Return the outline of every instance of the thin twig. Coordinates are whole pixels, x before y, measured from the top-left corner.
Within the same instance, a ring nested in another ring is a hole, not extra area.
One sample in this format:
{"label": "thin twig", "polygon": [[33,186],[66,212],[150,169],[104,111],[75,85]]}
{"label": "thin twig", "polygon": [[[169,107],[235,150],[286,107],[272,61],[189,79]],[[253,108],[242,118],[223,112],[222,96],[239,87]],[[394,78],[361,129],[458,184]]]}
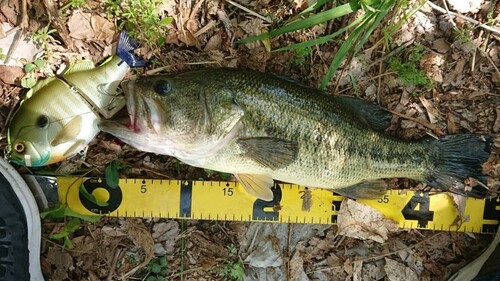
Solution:
{"label": "thin twig", "polygon": [[500,70],[499,69],[496,65],[495,63],[488,54],[479,48],[477,48],[481,53],[483,56],[487,58],[490,63],[497,73],[498,74],[500,74]]}
{"label": "thin twig", "polygon": [[8,64],[12,56],[12,55],[17,48],[21,40],[23,32],[23,30],[22,28],[18,30],[18,31],[14,37],[14,40],[10,47],[6,56],[4,60],[4,64]]}
{"label": "thin twig", "polygon": [[414,122],[419,124],[433,131],[434,134],[439,135],[443,135],[441,129],[427,122],[422,121],[418,119],[408,116],[398,112],[394,111],[388,109],[388,111],[397,116]]}
{"label": "thin twig", "polygon": [[240,9],[246,12],[263,20],[268,23],[272,23],[272,21],[268,18],[261,15],[247,8],[242,5],[235,2],[231,0],[227,0],[227,2]]}
{"label": "thin twig", "polygon": [[22,28],[20,29],[26,30],[26,29],[29,25],[29,21],[27,11],[27,0],[21,0],[21,16],[19,26]]}
{"label": "thin twig", "polygon": [[411,45],[415,40],[414,38],[404,42],[404,43],[388,53],[379,58],[368,66],[368,70],[369,69],[375,65],[385,61],[397,53]]}
{"label": "thin twig", "polygon": [[58,32],[58,34],[68,49],[75,51],[75,47],[73,41],[69,35],[68,29],[65,24],[64,25],[61,19],[60,20],[59,12],[54,1],[55,0],[42,0],[43,6],[44,6],[50,22]]}
{"label": "thin twig", "polygon": [[119,248],[115,251],[115,254],[112,261],[111,265],[111,269],[109,274],[107,278],[107,281],[112,281],[115,274],[115,270],[118,260],[118,259],[121,254],[122,250],[123,249]]}
{"label": "thin twig", "polygon": [[[385,100],[384,90],[382,88],[382,78],[381,74],[383,73],[383,61],[380,61],[378,71],[378,76],[377,89],[376,96],[378,105],[379,104],[383,104],[383,100],[384,102]],[[385,50],[386,44],[382,45],[382,52],[386,51]]]}
{"label": "thin twig", "polygon": [[[455,16],[465,20],[480,27],[498,35],[500,35],[500,30],[489,26],[471,18],[451,11],[448,11],[449,15]],[[444,9],[433,3],[429,1],[428,0],[428,5],[432,8],[442,13],[446,13],[448,12]]]}
{"label": "thin twig", "polygon": [[443,5],[445,8],[447,15],[448,13],[449,20],[454,27],[456,28],[457,26],[455,22],[453,21],[452,16],[450,13],[449,9],[447,5],[446,0],[442,0]]}

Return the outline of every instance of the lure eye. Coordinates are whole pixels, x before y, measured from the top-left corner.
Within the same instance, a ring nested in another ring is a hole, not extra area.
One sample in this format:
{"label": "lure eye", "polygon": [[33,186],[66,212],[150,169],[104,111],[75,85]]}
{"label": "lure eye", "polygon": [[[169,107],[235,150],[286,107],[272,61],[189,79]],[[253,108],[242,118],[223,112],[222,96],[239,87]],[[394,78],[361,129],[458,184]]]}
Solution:
{"label": "lure eye", "polygon": [[41,117],[40,115],[36,121],[36,125],[40,128],[46,128],[48,126],[49,122],[49,118],[45,115],[41,115]]}
{"label": "lure eye", "polygon": [[25,145],[21,142],[19,142],[15,144],[13,148],[14,148],[14,150],[18,153],[23,153],[25,150]]}
{"label": "lure eye", "polygon": [[171,91],[171,86],[169,82],[165,80],[159,80],[155,82],[154,87],[153,85],[154,90],[158,95],[163,96],[167,94]]}

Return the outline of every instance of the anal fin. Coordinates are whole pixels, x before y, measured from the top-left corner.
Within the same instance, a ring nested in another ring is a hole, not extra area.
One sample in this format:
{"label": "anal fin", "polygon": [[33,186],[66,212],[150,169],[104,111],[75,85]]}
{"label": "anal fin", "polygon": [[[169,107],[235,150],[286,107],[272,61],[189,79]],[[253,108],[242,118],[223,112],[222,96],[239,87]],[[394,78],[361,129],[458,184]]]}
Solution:
{"label": "anal fin", "polygon": [[353,185],[346,187],[332,190],[334,192],[352,199],[366,199],[375,198],[379,197],[383,195],[387,192],[387,183],[380,179],[375,180],[365,180]]}

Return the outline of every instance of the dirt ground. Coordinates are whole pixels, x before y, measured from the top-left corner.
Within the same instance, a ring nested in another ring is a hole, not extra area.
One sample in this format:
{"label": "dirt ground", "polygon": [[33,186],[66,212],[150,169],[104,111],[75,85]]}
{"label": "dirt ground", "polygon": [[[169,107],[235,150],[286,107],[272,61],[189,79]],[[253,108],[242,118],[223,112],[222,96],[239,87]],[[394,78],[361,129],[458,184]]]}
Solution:
{"label": "dirt ground", "polygon": [[[419,230],[402,230],[391,233],[384,243],[339,236],[335,225],[281,224],[104,217],[97,223],[84,222],[67,236],[73,246],[70,250],[63,247],[64,239],[50,239],[50,235],[61,231],[69,223],[63,219],[43,219],[42,269],[48,280],[239,280],[243,271],[247,280],[444,280],[479,255],[492,239],[493,235]],[[448,9],[466,17],[455,17],[425,4],[406,20],[397,31],[384,41],[388,28],[418,3],[410,2],[407,7],[389,14],[358,54],[354,55],[333,78],[326,91],[330,94],[346,94],[377,102],[395,113],[388,134],[407,139],[421,138],[430,133],[439,135],[463,132],[473,132],[493,136],[492,154],[484,169],[489,178],[487,184],[493,196],[498,193],[500,166],[498,154],[500,143],[500,44],[500,4],[496,1],[467,1],[479,7],[458,7],[456,1],[448,1]],[[210,67],[242,67],[289,77],[311,87],[317,88],[344,36],[304,52],[268,52],[263,41],[236,45],[237,40],[274,28],[307,7],[307,0],[238,0],[249,12],[228,1],[208,0],[176,1],[170,0],[159,6],[159,14],[173,17],[173,22],[163,28],[166,43],[159,48],[143,46],[139,54],[156,63],[141,72],[147,74],[159,71],[173,72]],[[46,41],[52,56],[45,54],[47,68],[33,73],[34,78],[42,78],[81,58],[91,59],[97,64],[112,53],[112,45],[116,40],[121,19],[110,15],[105,1],[88,1],[80,8],[62,8],[68,1],[5,0],[0,2],[0,22],[24,27],[26,35],[41,29],[51,22],[53,40]],[[221,180],[220,175],[185,165],[170,157],[148,154],[134,149],[105,134],[101,134],[90,144],[84,161],[58,164],[36,169],[18,168],[23,173],[69,173],[102,176],[106,165],[117,158],[131,166],[122,176],[130,178],[152,178]],[[19,82],[26,74],[21,66],[0,65],[0,109],[1,147],[6,147],[6,123],[26,91]],[[272,49],[331,33],[353,20],[353,15],[326,24],[280,36],[269,41]],[[402,82],[403,69],[413,71],[405,64],[402,70],[390,66],[391,58],[396,58],[402,63],[412,61],[413,54],[423,54],[413,65],[431,79],[428,86]],[[423,188],[422,184],[404,179],[388,180],[390,187],[416,189]],[[27,2],[26,24],[17,16],[23,13],[22,2]],[[478,26],[478,22],[496,29],[496,33]],[[22,41],[17,47],[26,52],[24,46]]]}

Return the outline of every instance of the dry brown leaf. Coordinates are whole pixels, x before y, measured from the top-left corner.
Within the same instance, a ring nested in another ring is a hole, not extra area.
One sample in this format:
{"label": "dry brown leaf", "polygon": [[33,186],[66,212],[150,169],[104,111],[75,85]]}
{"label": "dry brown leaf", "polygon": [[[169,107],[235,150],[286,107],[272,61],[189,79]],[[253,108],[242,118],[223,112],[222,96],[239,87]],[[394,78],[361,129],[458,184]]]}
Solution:
{"label": "dry brown leaf", "polygon": [[441,38],[433,41],[432,48],[438,52],[443,54],[448,52],[451,48],[450,45],[445,39]]}
{"label": "dry brown leaf", "polygon": [[350,276],[352,276],[353,272],[353,263],[351,259],[346,259],[343,264],[343,268],[346,273]]}
{"label": "dry brown leaf", "polygon": [[[261,33],[267,29],[266,25],[264,24],[263,20],[256,18],[253,19],[245,21],[243,21],[239,23],[239,27],[244,30],[245,34],[244,37],[247,37],[257,35]],[[255,48],[259,46],[259,41],[255,41],[257,42],[249,42],[244,45],[250,49],[251,49]]]}
{"label": "dry brown leaf", "polygon": [[199,42],[198,41],[190,31],[186,29],[184,29],[182,35],[177,38],[184,43],[189,46],[199,46]]}
{"label": "dry brown leaf", "polygon": [[73,238],[72,241],[74,247],[72,252],[71,253],[73,257],[77,257],[86,254],[94,252],[96,248],[96,243],[92,238],[91,236],[87,236],[84,235]]}
{"label": "dry brown leaf", "polygon": [[222,37],[217,33],[216,33],[209,39],[203,50],[206,52],[215,50],[219,50],[221,46],[222,42]]}
{"label": "dry brown leaf", "polygon": [[429,118],[430,123],[434,124],[438,122],[438,120],[442,120],[441,114],[433,102],[429,100],[422,96],[420,96],[419,99],[426,110]]}
{"label": "dry brown leaf", "polygon": [[3,83],[13,85],[18,85],[20,84],[20,80],[24,75],[25,74],[22,68],[18,66],[2,65],[0,65],[0,79]]}
{"label": "dry brown leaf", "polygon": [[448,112],[447,117],[447,129],[449,134],[453,134],[458,133],[459,129],[458,125],[456,124],[460,122],[460,119],[450,112]]}
{"label": "dry brown leaf", "polygon": [[500,106],[498,106],[495,111],[496,113],[496,117],[493,127],[493,131],[497,133],[498,132],[500,131]]}
{"label": "dry brown leaf", "polygon": [[384,269],[387,275],[388,280],[393,281],[398,281],[402,280],[409,281],[418,281],[419,279],[416,273],[414,272],[408,267],[398,262],[391,259],[385,258],[386,264],[384,267]]}
{"label": "dry brown leaf", "polygon": [[95,34],[94,30],[91,25],[91,20],[92,14],[88,13],[83,13],[76,10],[70,17],[67,24],[69,29],[70,34],[69,35],[73,38],[83,40],[90,40],[94,38]]}
{"label": "dry brown leaf", "polygon": [[388,239],[388,233],[395,232],[399,229],[399,225],[395,222],[384,217],[380,212],[373,208],[350,199],[347,199],[343,201],[339,212],[337,221],[338,225],[338,234],[363,240],[371,239],[372,240],[381,243]]}
{"label": "dry brown leaf", "polygon": [[199,25],[197,21],[193,19],[188,19],[185,24],[185,28],[188,30],[193,34],[195,34],[199,29]]}
{"label": "dry brown leaf", "polygon": [[7,19],[10,23],[15,24],[17,21],[18,17],[20,13],[20,9],[19,5],[22,1],[0,1],[0,11]]}
{"label": "dry brown leaf", "polygon": [[102,41],[106,43],[108,45],[112,43],[115,33],[116,28],[113,22],[112,22],[105,18],[98,15],[93,15],[91,19],[91,25],[94,31],[94,35],[93,40]]}
{"label": "dry brown leaf", "polygon": [[144,250],[144,260],[141,264],[148,264],[154,256],[154,250],[153,252],[154,242],[152,236],[148,229],[144,228],[142,225],[131,222],[131,220],[126,220],[128,221],[127,225],[128,233],[129,237],[133,240],[134,244]]}
{"label": "dry brown leaf", "polygon": [[107,226],[107,225],[102,227],[102,232],[106,235],[110,237],[123,237],[127,235],[126,232],[128,231],[122,227],[118,228],[118,227]]}
{"label": "dry brown leaf", "polygon": [[127,219],[127,225],[128,235],[137,247],[141,248],[144,252],[144,257],[142,262],[122,276],[121,275],[120,279],[126,279],[130,276],[134,274],[138,270],[146,266],[154,257],[154,242],[151,234],[144,226],[139,223],[135,223],[133,219]]}
{"label": "dry brown leaf", "polygon": [[468,221],[470,217],[464,217],[464,213],[466,206],[467,201],[467,197],[460,195],[452,193],[449,193],[451,197],[458,212],[458,213],[452,224],[453,225],[459,228],[460,228],[462,223]]}
{"label": "dry brown leaf", "polygon": [[440,83],[443,82],[443,71],[442,66],[445,62],[445,58],[444,55],[438,53],[430,52],[424,55],[421,62],[423,68],[426,73],[426,75],[436,82]]}
{"label": "dry brown leaf", "polygon": [[55,268],[50,277],[54,280],[65,280],[69,277],[68,273],[71,266],[73,266],[73,259],[69,253],[64,251],[61,249],[54,247],[50,247],[47,256],[47,258],[49,261]]}
{"label": "dry brown leaf", "polygon": [[291,259],[289,264],[290,270],[290,280],[294,281],[298,281],[309,280],[304,270],[304,261],[299,251],[296,251]]}
{"label": "dry brown leaf", "polygon": [[354,260],[353,267],[353,278],[352,276],[353,281],[362,281],[362,275],[363,261],[359,260],[355,261]]}

